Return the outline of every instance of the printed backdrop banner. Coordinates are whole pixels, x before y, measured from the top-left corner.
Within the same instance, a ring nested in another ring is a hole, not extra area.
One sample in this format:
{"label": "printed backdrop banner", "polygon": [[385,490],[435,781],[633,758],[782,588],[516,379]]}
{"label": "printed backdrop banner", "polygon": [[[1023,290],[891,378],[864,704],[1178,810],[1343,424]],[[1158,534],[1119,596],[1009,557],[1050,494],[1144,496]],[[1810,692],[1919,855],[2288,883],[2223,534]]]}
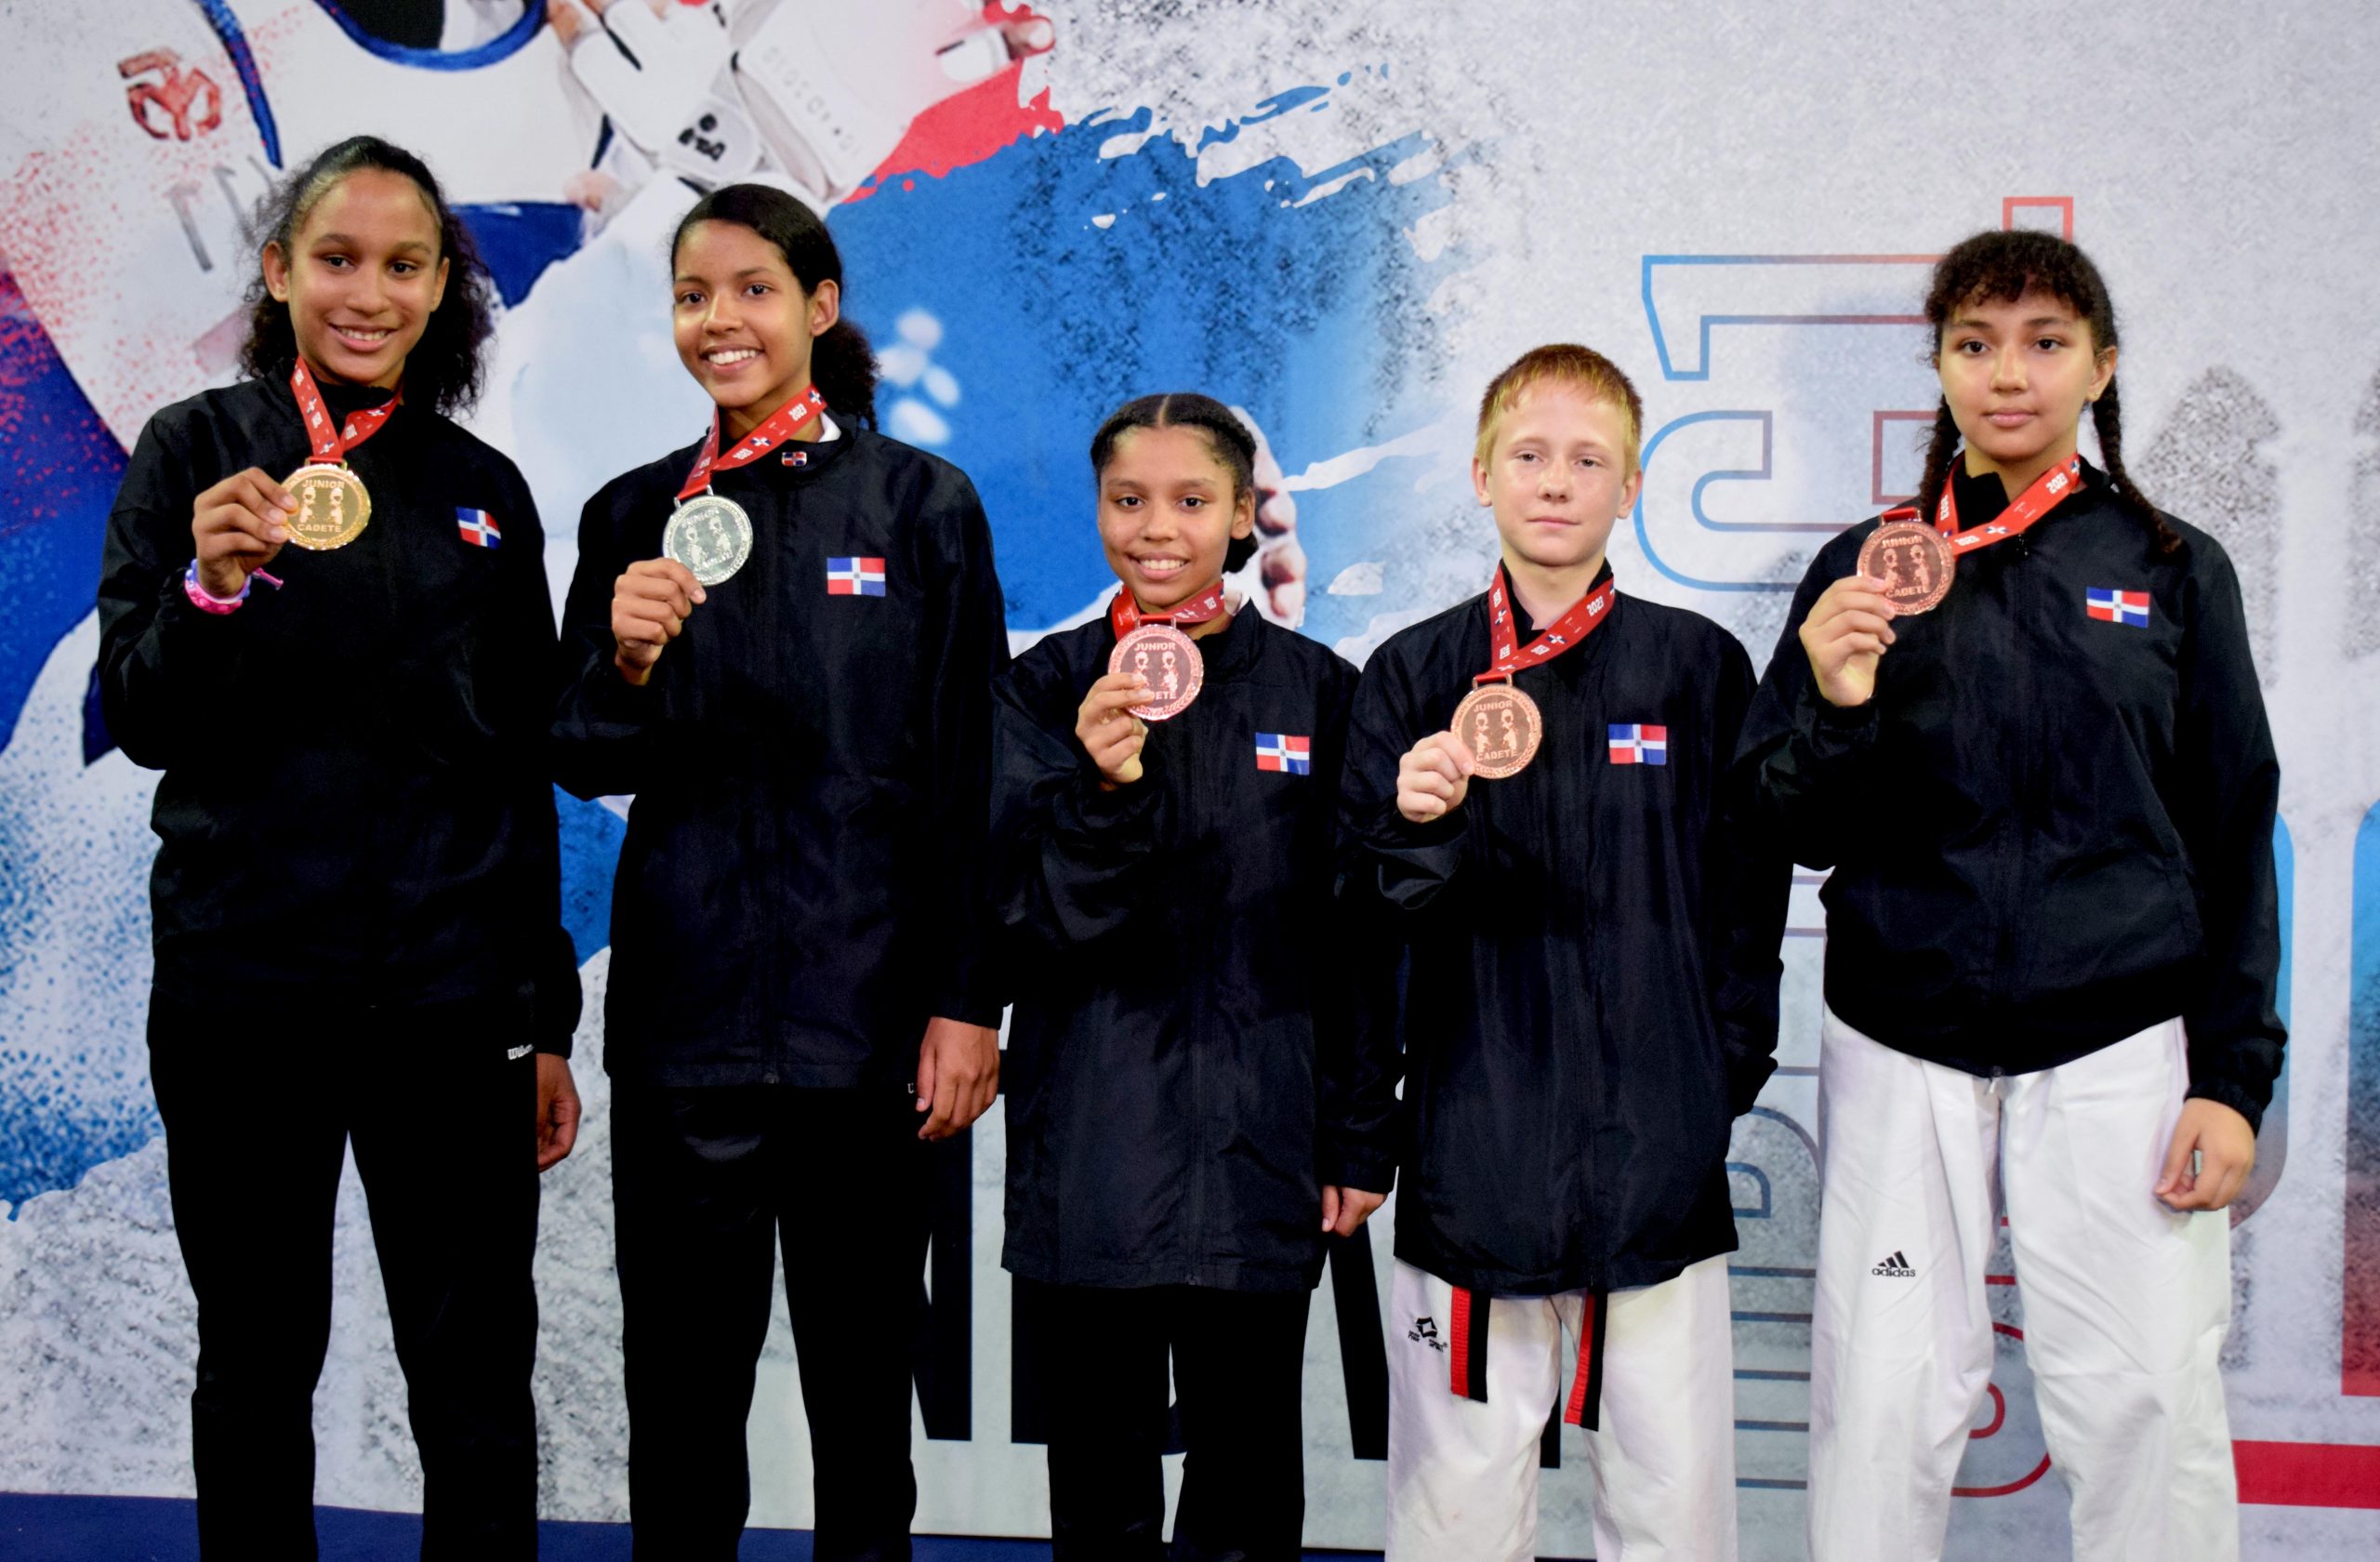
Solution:
{"label": "printed backdrop banner", "polygon": [[[2380,23],[2367,6],[1711,4],[1059,4],[1012,13],[968,0],[616,0],[598,26],[589,6],[437,0],[0,0],[11,80],[0,120],[0,545],[10,592],[0,648],[0,1490],[185,1495],[194,1340],[144,1054],[152,774],[113,751],[87,703],[101,530],[126,447],[153,409],[231,376],[252,256],[238,221],[271,180],[337,137],[371,130],[422,152],[466,208],[505,304],[477,430],[521,462],[544,510],[556,597],[575,564],[575,513],[605,477],[694,439],[707,413],[670,347],[664,244],[699,182],[769,178],[826,208],[848,266],[847,309],[879,346],[884,428],[970,471],[991,512],[1015,642],[1084,619],[1106,589],[1083,451],[1100,416],[1134,393],[1195,387],[1241,406],[1265,436],[1266,551],[1246,578],[1258,608],[1361,660],[1385,635],[1477,589],[1496,547],[1466,481],[1473,406],[1491,372],[1537,341],[1584,340],[1630,368],[1647,404],[1645,493],[1612,545],[1621,589],[1710,614],[1767,659],[1793,582],[1827,535],[1912,492],[1935,391],[1917,314],[1931,258],[1977,229],[2047,226],[2089,247],[2121,306],[2130,463],[2148,493],[2221,539],[2238,563],[2284,769],[2280,853],[2293,1047],[2238,1223],[2228,1377],[2250,1556],[2346,1560],[2380,1542],[2380,315],[2379,118]],[[1817,1200],[1813,1134],[1822,916],[1805,875],[1788,943],[1782,1068],[1733,1142],[1739,1463],[1748,1557],[1799,1558]],[[601,1018],[610,873],[628,802],[563,802],[567,907],[589,998],[577,1069],[590,1113],[575,1156],[547,1179],[540,1250],[543,1511],[554,1518],[624,1518],[626,1486]],[[1046,1534],[1046,1480],[998,1249],[1004,1125],[998,1108],[945,1154],[919,1381],[921,1529]],[[1306,1364],[1310,1542],[1380,1543],[1383,1350],[1427,1348],[1383,1307],[1391,1206],[1333,1258]],[[317,1410],[324,1502],[405,1510],[421,1489],[359,1197],[340,1209],[337,1325]],[[2022,1360],[2023,1296],[2001,1264],[1998,1373],[1961,1474],[1951,1555],[2055,1555],[2066,1528]],[[751,1421],[756,1524],[808,1524],[807,1436],[781,1301]],[[1543,1484],[1548,1552],[1586,1555],[1590,1480],[1573,1431]]]}

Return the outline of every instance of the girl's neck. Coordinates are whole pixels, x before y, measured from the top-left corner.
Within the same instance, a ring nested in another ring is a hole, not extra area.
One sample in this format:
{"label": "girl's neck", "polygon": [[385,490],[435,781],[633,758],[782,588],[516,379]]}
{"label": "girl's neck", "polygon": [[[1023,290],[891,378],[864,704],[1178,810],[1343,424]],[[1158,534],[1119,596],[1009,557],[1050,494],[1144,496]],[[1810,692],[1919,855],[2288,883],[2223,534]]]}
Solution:
{"label": "girl's neck", "polygon": [[338,376],[301,352],[299,356],[318,387],[334,387],[393,390],[401,384],[405,362],[401,359],[382,376],[367,382],[351,381]]}
{"label": "girl's neck", "polygon": [[[801,389],[788,393],[781,398],[750,404],[745,407],[721,408],[721,425],[725,436],[721,444],[731,445],[748,435],[809,390],[809,382],[805,380]],[[810,443],[823,430],[823,414],[813,414],[786,437]]]}
{"label": "girl's neck", "polygon": [[1554,567],[1537,565],[1507,550],[1504,562],[1514,595],[1531,621],[1541,629],[1587,595],[1603,567],[1606,555],[1600,552],[1576,565]]}
{"label": "girl's neck", "polygon": [[2010,501],[2024,494],[2043,473],[2065,465],[2078,454],[2078,439],[2071,433],[2066,439],[2022,463],[1998,463],[1969,442],[1964,447],[1964,469],[1970,478],[1998,475]]}

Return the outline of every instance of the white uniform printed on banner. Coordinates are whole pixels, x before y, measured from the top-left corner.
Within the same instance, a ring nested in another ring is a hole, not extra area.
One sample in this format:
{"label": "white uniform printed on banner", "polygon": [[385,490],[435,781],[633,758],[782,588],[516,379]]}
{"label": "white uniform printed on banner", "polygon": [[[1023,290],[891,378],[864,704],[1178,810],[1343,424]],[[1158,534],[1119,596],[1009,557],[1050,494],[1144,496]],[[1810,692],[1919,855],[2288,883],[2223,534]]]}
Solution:
{"label": "white uniform printed on banner", "polygon": [[243,241],[242,226],[273,180],[331,141],[360,133],[380,134],[424,157],[456,204],[552,198],[594,152],[588,124],[575,115],[562,61],[543,32],[512,47],[508,34],[430,67],[405,51],[365,46],[314,0],[152,0],[98,7],[20,3],[0,7],[0,28],[19,50],[45,60],[41,92],[11,93],[0,131],[0,167],[9,178],[0,206],[0,253],[85,393],[127,448],[153,410],[231,378],[245,329],[239,303],[257,264]]}
{"label": "white uniform printed on banner", "polygon": [[1814,1330],[1808,1533],[1812,1557],[1936,1559],[1942,1555],[1955,1472],[1986,1390],[1994,1353],[1985,1274],[2004,1207],[2024,1311],[2025,1343],[2052,1464],[2070,1487],[2076,1562],[2234,1562],[2239,1554],[2236,1483],[2218,1359],[2230,1315],[2229,1215],[2175,1212],[2151,1195],[2188,1088],[2186,1040],[2177,1019],[2050,1070],[1989,1079],[1914,1058],[1870,1039],[1828,1013],[1823,1023],[1820,1085],[1823,1198]]}
{"label": "white uniform printed on banner", "polygon": [[[1398,1260],[1393,1273],[1390,1372],[1388,1562],[1527,1562],[1537,1554],[1540,1439],[1551,1410],[1571,1392],[1579,1370],[1585,1293],[1474,1300],[1488,1308],[1486,1401],[1457,1395],[1450,1383],[1455,1289],[1438,1277]],[[1730,1302],[1726,1258],[1721,1254],[1693,1264],[1670,1281],[1607,1296],[1599,1428],[1586,1433],[1595,1486],[1593,1520],[1597,1562],[1733,1562],[1738,1555]]]}

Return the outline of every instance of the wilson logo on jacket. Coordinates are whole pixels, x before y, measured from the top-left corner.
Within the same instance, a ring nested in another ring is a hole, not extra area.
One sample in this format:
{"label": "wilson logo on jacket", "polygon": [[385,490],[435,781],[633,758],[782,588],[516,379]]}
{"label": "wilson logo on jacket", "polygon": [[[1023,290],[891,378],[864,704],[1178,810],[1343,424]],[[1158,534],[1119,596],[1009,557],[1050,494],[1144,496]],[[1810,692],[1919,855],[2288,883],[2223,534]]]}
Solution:
{"label": "wilson logo on jacket", "polygon": [[1630,724],[1607,724],[1609,761],[1614,764],[1666,765],[1667,761],[1667,729],[1665,725]]}
{"label": "wilson logo on jacket", "polygon": [[1259,733],[1255,735],[1256,768],[1260,771],[1304,774],[1311,774],[1311,739],[1308,735]]}
{"label": "wilson logo on jacket", "polygon": [[495,517],[484,510],[456,507],[458,536],[465,544],[494,549],[501,544],[500,527]]}
{"label": "wilson logo on jacket", "polygon": [[2094,619],[2135,627],[2146,627],[2149,621],[2150,597],[2146,591],[2132,591],[2103,588],[2091,588],[2086,589],[2086,612]]}
{"label": "wilson logo on jacket", "polygon": [[829,557],[826,561],[826,590],[828,595],[883,597],[886,593],[886,568],[882,557]]}

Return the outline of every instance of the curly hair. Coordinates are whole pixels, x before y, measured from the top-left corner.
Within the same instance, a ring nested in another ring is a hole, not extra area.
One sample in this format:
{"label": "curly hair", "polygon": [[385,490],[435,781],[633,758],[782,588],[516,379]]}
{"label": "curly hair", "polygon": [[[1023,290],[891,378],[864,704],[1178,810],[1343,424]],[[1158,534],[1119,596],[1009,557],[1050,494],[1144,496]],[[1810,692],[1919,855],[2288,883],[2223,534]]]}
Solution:
{"label": "curly hair", "polygon": [[[328,147],[274,188],[258,206],[248,232],[254,251],[277,245],[284,256],[294,255],[296,238],[317,205],[346,176],[364,168],[400,175],[415,183],[439,224],[439,256],[450,264],[444,294],[403,364],[406,398],[444,415],[467,409],[476,401],[482,385],[483,347],[493,331],[490,284],[469,231],[446,202],[438,182],[419,157],[375,136],[355,136]],[[272,297],[260,271],[245,290],[250,322],[241,358],[245,375],[258,378],[286,377],[299,356],[287,304]]]}
{"label": "curly hair", "polygon": [[[2032,230],[1980,232],[1956,245],[1937,263],[1924,306],[1936,359],[1940,355],[1942,335],[1951,315],[1964,305],[1981,301],[2014,302],[2032,291],[2057,298],[2084,321],[2096,352],[2119,346],[2114,308],[2104,280],[2083,250],[2058,236]],[[2160,552],[2172,552],[2180,539],[2134,483],[2123,464],[2122,421],[2117,379],[2112,377],[2090,408],[2105,470],[2119,501],[2152,530]],[[1931,432],[1918,502],[1921,514],[1934,514],[1961,437],[1946,398],[1938,405]]]}

